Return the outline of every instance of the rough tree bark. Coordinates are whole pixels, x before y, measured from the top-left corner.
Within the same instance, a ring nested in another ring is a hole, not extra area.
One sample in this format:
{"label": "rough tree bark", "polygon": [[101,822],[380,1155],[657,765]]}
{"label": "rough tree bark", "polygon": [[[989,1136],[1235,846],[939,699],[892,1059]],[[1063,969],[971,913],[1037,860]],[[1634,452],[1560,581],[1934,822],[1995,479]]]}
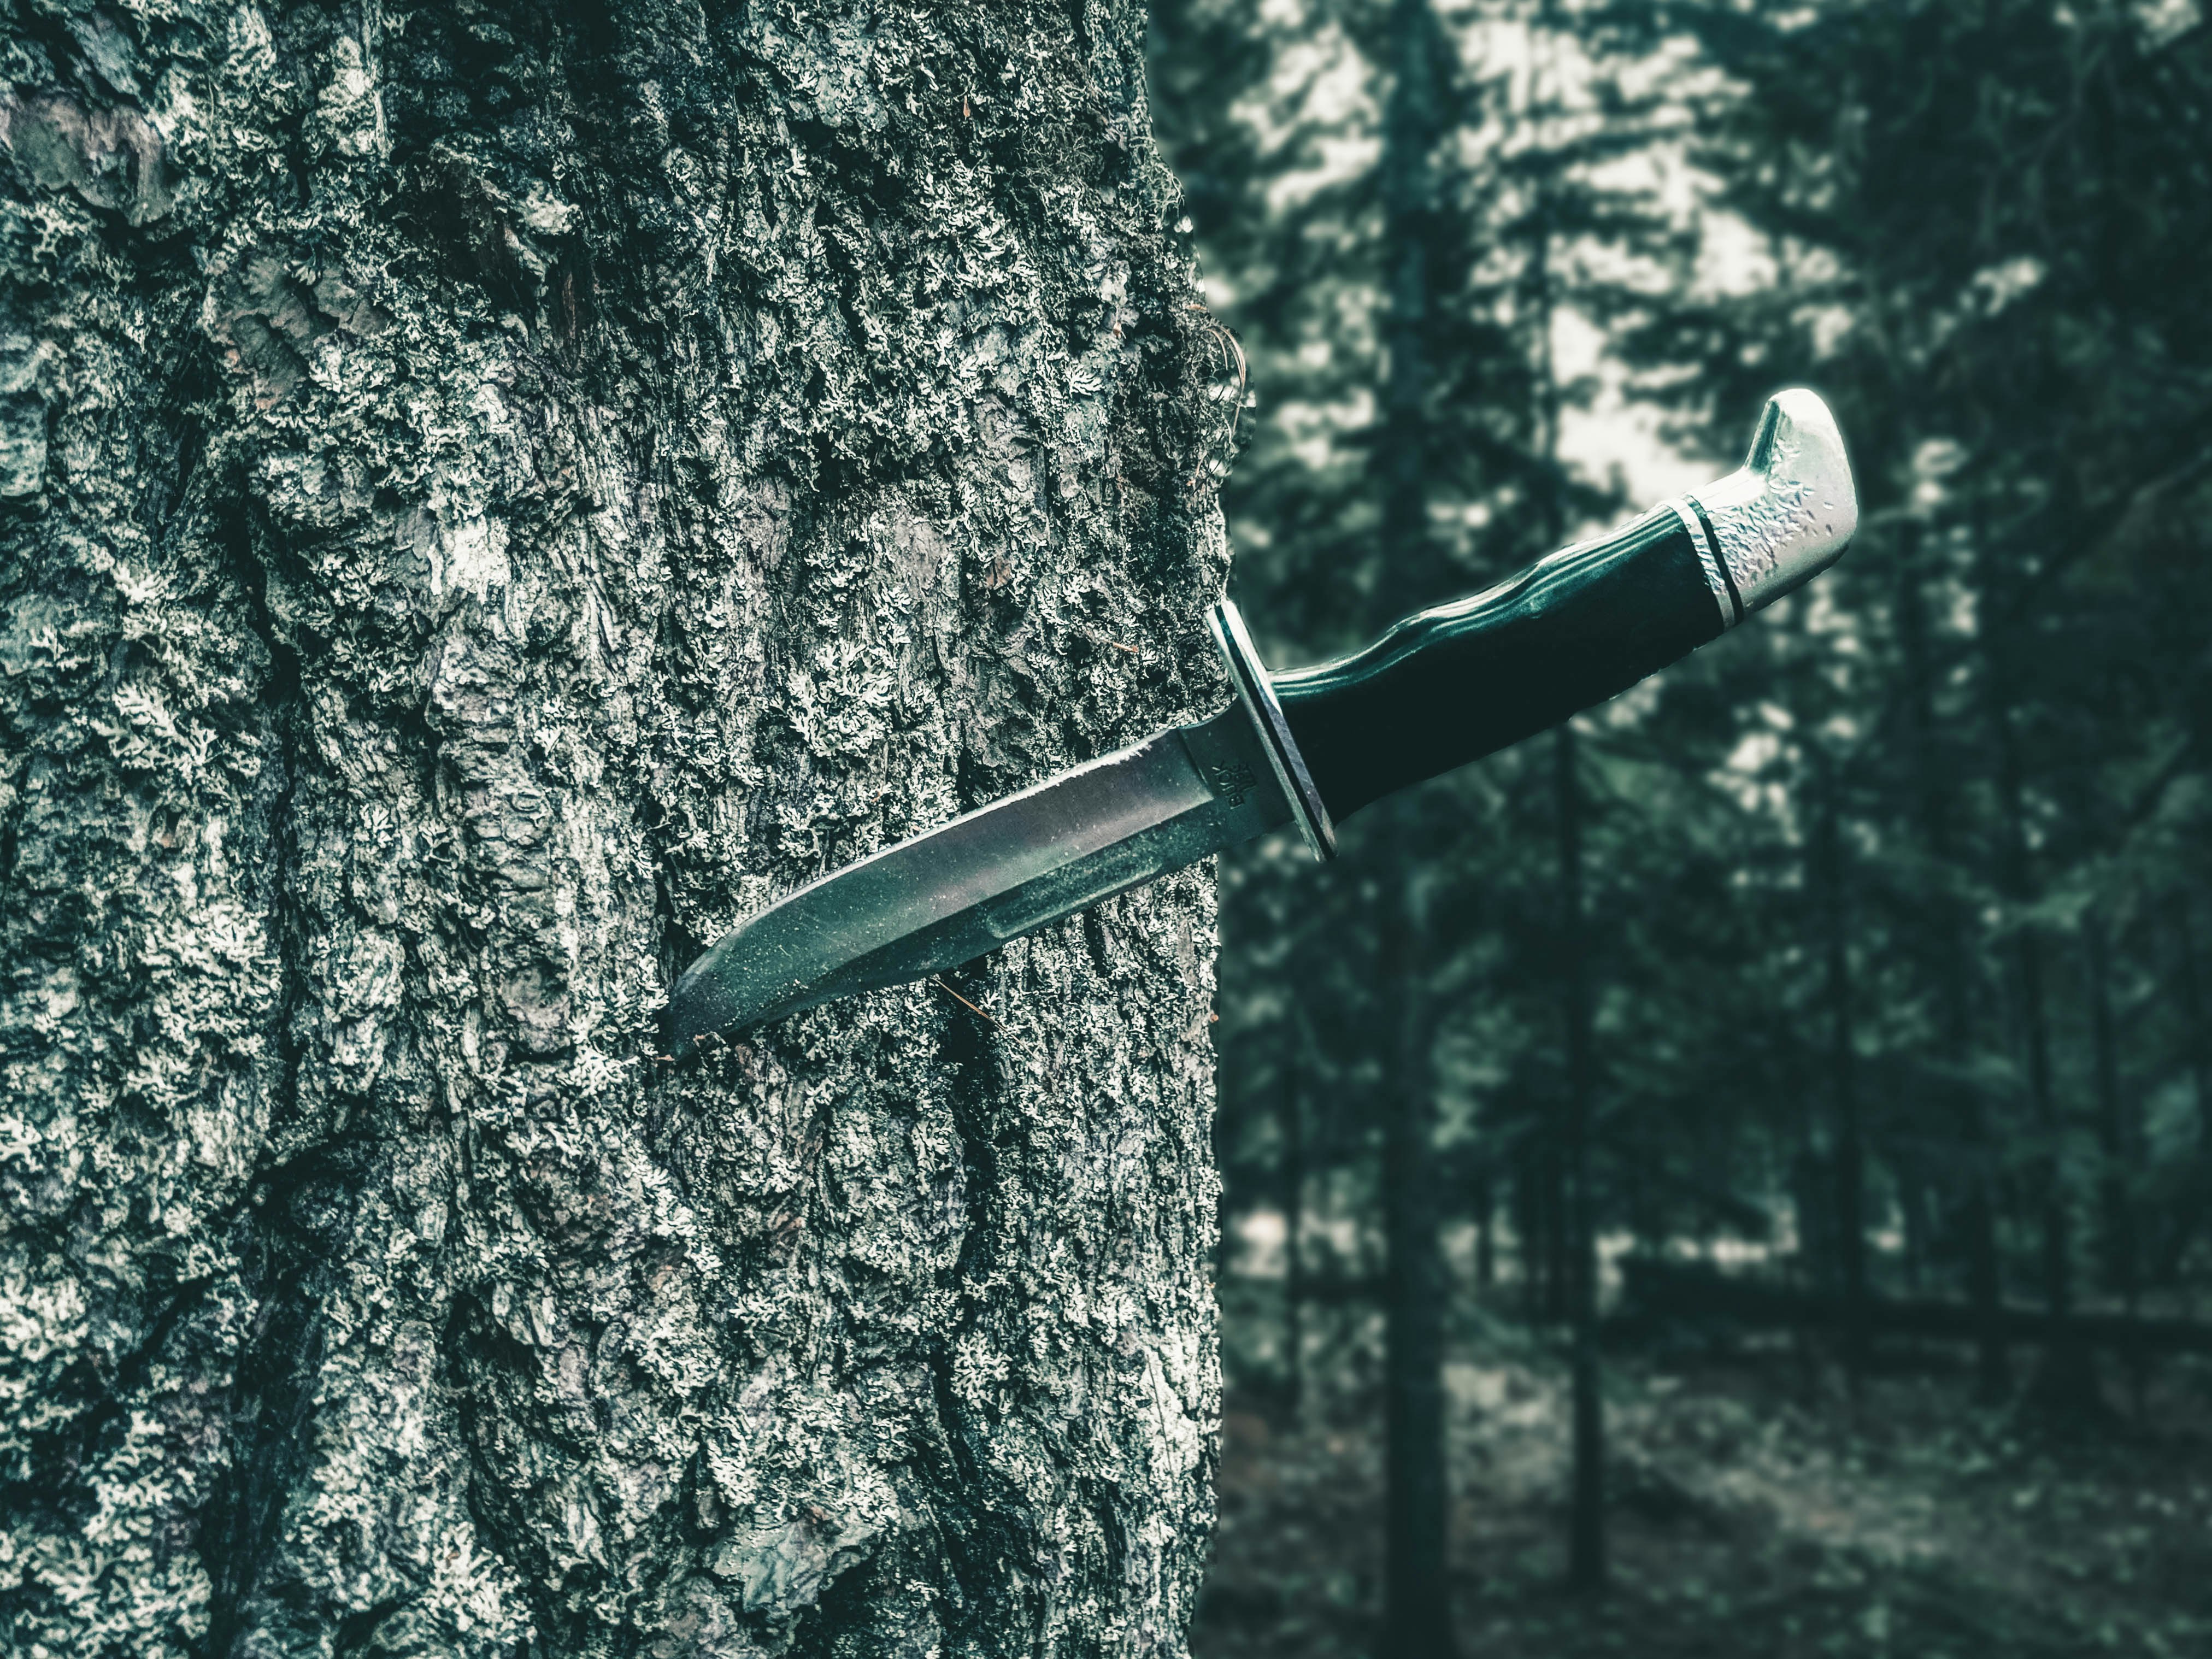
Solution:
{"label": "rough tree bark", "polygon": [[6,1000],[0,1025],[0,1647],[52,1655],[1179,1653],[1208,1518],[1218,1379],[1209,1283],[1212,877],[1199,869],[1003,951],[939,987],[878,994],[791,1018],[698,1064],[657,1064],[647,1030],[673,970],[740,914],[812,876],[1220,697],[1201,620],[1227,557],[1206,476],[1223,366],[1149,138],[1134,0],[994,4],[260,4],[17,0],[1,33],[0,333],[0,922]]}

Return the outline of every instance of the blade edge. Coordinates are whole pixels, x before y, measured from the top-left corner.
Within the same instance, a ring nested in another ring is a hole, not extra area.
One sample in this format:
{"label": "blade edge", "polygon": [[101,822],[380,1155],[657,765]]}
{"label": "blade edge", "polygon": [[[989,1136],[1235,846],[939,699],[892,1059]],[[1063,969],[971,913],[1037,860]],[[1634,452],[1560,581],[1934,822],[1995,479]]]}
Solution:
{"label": "blade edge", "polygon": [[1233,702],[1202,723],[1164,728],[1134,744],[963,815],[810,883],[735,926],[678,978],[664,1018],[665,1053],[679,1059],[704,1036],[780,1017],[844,994],[900,983],[965,962],[1032,931],[1293,819],[1241,706]]}

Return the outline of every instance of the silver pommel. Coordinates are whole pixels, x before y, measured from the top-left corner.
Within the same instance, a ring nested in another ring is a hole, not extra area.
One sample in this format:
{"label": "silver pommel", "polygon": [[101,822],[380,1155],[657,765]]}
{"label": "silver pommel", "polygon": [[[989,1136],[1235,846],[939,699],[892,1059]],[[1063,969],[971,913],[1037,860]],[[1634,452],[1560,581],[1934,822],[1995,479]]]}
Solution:
{"label": "silver pommel", "polygon": [[1769,398],[1743,467],[1674,504],[1698,547],[1726,628],[1793,591],[1835,562],[1847,548],[1858,525],[1856,492],[1840,433],[1824,400],[1807,389],[1790,389]]}

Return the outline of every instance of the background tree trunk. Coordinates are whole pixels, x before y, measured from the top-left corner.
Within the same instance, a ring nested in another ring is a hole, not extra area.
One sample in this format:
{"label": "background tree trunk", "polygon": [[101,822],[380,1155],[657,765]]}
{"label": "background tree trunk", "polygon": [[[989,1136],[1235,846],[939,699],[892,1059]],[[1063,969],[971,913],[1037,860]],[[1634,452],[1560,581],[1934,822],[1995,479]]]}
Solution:
{"label": "background tree trunk", "polygon": [[[1964,1235],[1967,1288],[1975,1331],[1977,1396],[1984,1404],[1997,1404],[2010,1395],[2009,1363],[2000,1333],[2001,1259],[1996,1229],[1996,1162],[1984,1092],[1965,1076],[1975,1045],[1969,920],[1956,892],[1939,886],[1926,910],[1940,1022],[1938,1054],[1948,1074],[1942,1084],[1962,1164],[1960,1226]],[[1900,524],[1895,602],[1908,732],[1913,814],[1927,848],[1941,867],[1956,866],[1960,853],[1952,759],[1941,750],[1927,604],[1924,526],[1911,520]]]}
{"label": "background tree trunk", "polygon": [[[1373,834],[1384,882],[1376,902],[1377,968],[1393,1010],[1395,1042],[1384,1075],[1382,1199],[1385,1262],[1383,1611],[1377,1653],[1410,1659],[1451,1659],[1456,1650],[1451,1602],[1447,1423],[1443,1375],[1446,1273],[1439,1241],[1440,1194],[1436,1172],[1436,1079],[1429,988],[1431,944],[1425,894],[1404,875],[1419,861],[1419,825],[1410,805],[1389,805]],[[1428,0],[1393,0],[1387,27],[1393,80],[1386,106],[1383,160],[1389,371],[1383,390],[1383,450],[1376,458],[1388,613],[1422,589],[1433,567],[1425,429],[1435,183],[1430,154],[1437,129],[1437,25]]]}
{"label": "background tree trunk", "polygon": [[1587,1596],[1603,1591],[1608,1578],[1605,1498],[1604,1418],[1598,1340],[1600,1262],[1591,1141],[1596,1082],[1595,1019],[1583,893],[1582,793],[1575,729],[1570,720],[1554,732],[1555,790],[1559,873],[1559,921],[1566,1097],[1562,1135],[1565,1225],[1571,1253],[1566,1280],[1571,1325],[1571,1462],[1567,1580],[1571,1591]]}
{"label": "background tree trunk", "polygon": [[957,977],[983,1019],[928,984],[828,1006],[683,1066],[653,1060],[650,1019],[674,970],[738,916],[811,877],[1219,698],[1201,617],[1226,568],[1211,488],[1230,354],[1201,309],[1144,106],[1139,5],[307,5],[288,12],[189,3],[65,14],[17,6],[3,34],[0,499],[0,1433],[7,1486],[0,1603],[9,1650],[86,1655],[1179,1653],[1207,1522],[1218,1381],[1210,1287],[1212,877],[1201,868],[1013,945]]}
{"label": "background tree trunk", "polygon": [[1808,886],[1818,888],[1830,1041],[1830,1083],[1834,1115],[1834,1225],[1838,1270],[1844,1314],[1842,1346],[1846,1371],[1855,1394],[1863,1387],[1872,1354],[1866,1316],[1869,1296],[1866,1242],[1865,1152],[1856,1079],[1856,1043],[1844,852],[1841,831],[1841,763],[1822,749],[1812,750],[1820,800]]}

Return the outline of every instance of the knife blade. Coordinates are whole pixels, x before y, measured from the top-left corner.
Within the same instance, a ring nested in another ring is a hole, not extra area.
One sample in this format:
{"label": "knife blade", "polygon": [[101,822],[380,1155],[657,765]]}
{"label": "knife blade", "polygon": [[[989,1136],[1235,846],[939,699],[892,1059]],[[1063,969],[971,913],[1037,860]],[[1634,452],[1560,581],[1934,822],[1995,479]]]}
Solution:
{"label": "knife blade", "polygon": [[1707,488],[1666,502],[1602,537],[1559,550],[1493,588],[1402,620],[1360,653],[1291,673],[1268,674],[1232,603],[1221,601],[1209,620],[1237,695],[1206,720],[1164,730],[817,879],[738,924],[688,968],[673,988],[663,1018],[664,1054],[679,1060],[715,1035],[800,1011],[834,998],[925,978],[1245,840],[1293,823],[1317,857],[1334,856],[1335,820],[1384,795],[1509,745],[1626,689],[1810,580],[1843,553],[1857,526],[1856,498],[1839,432],[1816,394],[1792,389],[1767,401],[1744,465]]}

